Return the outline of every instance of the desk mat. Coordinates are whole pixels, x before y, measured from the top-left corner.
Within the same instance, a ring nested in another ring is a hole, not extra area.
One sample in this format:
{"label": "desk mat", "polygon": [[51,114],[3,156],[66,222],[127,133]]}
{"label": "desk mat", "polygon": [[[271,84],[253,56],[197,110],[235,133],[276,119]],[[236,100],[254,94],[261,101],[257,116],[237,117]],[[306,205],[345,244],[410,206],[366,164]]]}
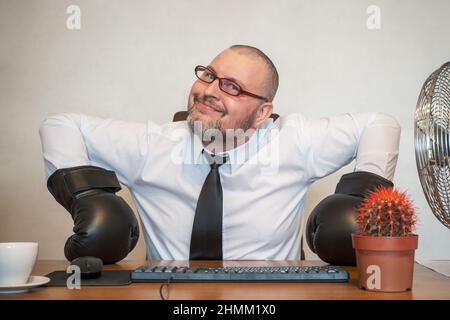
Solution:
{"label": "desk mat", "polygon": [[[81,279],[81,286],[120,286],[129,285],[131,282],[131,270],[104,270],[99,278],[93,279]],[[51,279],[49,283],[46,284],[46,286],[62,286],[66,287],[67,278],[72,275],[65,272],[67,271],[55,271],[45,275]]]}

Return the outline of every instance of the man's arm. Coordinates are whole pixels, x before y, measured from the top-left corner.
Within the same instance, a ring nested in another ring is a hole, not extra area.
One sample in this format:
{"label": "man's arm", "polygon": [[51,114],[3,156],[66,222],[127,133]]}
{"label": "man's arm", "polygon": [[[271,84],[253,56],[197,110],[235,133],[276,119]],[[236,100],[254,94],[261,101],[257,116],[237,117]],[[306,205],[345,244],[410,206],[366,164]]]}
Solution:
{"label": "man's arm", "polygon": [[317,253],[320,258],[328,263],[342,265],[355,265],[356,261],[351,236],[358,229],[355,218],[354,208],[358,206],[368,192],[378,187],[393,187],[392,181],[398,156],[398,150],[400,135],[400,127],[395,119],[389,116],[378,113],[361,113],[359,114],[348,114],[336,117],[323,119],[309,122],[310,146],[310,152],[308,156],[311,181],[331,173],[356,158],[355,171],[342,176],[336,188],[335,193],[322,200],[313,210],[309,217],[306,227],[306,240],[313,252]]}
{"label": "man's arm", "polygon": [[367,171],[378,175],[389,180],[393,178],[398,157],[401,128],[397,121],[393,117],[380,113],[354,113],[313,120],[306,120],[305,130],[309,143],[309,150],[307,158],[307,165],[310,181],[324,177],[336,171],[356,158],[355,171]]}
{"label": "man's arm", "polygon": [[46,169],[47,187],[56,200],[71,214],[75,224],[74,233],[66,242],[64,250],[66,258],[70,261],[81,256],[93,256],[101,258],[104,263],[114,263],[124,258],[136,245],[139,235],[139,226],[132,210],[124,200],[115,194],[121,188],[119,182],[131,186],[142,169],[148,150],[147,128],[145,124],[104,119],[74,114],[62,114],[47,118],[40,128],[40,132]]}
{"label": "man's arm", "polygon": [[121,183],[130,186],[139,175],[147,155],[148,149],[148,143],[147,124],[107,119],[78,114],[65,113],[48,117],[42,124],[39,130],[41,139],[46,173],[46,179],[58,169],[86,165],[96,166],[115,171]]}

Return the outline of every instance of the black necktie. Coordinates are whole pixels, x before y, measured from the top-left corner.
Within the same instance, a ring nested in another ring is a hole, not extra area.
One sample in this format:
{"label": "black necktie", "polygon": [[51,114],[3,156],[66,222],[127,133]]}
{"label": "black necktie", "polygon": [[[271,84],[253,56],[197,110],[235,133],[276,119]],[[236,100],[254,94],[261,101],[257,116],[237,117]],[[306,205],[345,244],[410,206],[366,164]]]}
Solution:
{"label": "black necktie", "polygon": [[219,167],[226,162],[226,158],[214,158],[214,155],[205,154],[211,167],[211,169],[205,180],[198,199],[194,220],[191,238],[190,251],[190,260],[222,260],[222,228],[223,206],[223,195],[219,172]]}

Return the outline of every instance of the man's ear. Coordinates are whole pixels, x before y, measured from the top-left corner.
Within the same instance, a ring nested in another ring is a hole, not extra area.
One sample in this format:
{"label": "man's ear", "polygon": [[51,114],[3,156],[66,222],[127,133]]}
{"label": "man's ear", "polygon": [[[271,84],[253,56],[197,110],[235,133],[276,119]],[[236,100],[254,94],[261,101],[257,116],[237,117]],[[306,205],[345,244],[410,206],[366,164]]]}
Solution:
{"label": "man's ear", "polygon": [[256,129],[260,127],[271,115],[272,114],[273,106],[272,102],[267,102],[257,107],[256,114],[256,116],[253,123],[253,128]]}

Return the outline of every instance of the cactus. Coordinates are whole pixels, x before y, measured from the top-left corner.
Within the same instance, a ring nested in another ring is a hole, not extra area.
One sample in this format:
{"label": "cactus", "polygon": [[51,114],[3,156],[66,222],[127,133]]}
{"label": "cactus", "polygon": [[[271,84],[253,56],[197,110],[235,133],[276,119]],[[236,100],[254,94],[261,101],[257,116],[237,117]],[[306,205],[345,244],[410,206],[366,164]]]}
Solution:
{"label": "cactus", "polygon": [[414,206],[412,202],[405,193],[390,187],[380,187],[371,192],[362,202],[356,211],[356,220],[359,226],[359,234],[366,236],[392,236],[394,237],[411,235],[414,230],[417,219]]}

